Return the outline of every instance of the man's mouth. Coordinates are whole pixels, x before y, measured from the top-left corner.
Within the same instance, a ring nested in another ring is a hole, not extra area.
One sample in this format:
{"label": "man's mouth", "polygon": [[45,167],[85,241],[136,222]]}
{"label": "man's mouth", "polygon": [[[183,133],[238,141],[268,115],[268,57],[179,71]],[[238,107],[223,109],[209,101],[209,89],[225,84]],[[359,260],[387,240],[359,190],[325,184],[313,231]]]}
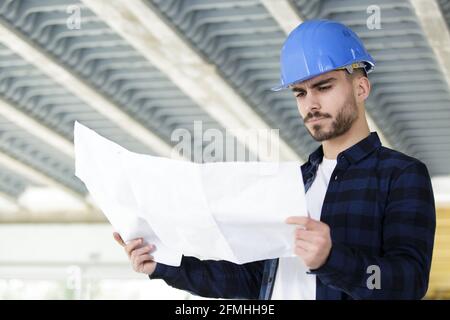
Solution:
{"label": "man's mouth", "polygon": [[319,121],[323,119],[324,119],[324,117],[320,117],[318,118],[313,118],[308,121],[308,123],[314,123]]}

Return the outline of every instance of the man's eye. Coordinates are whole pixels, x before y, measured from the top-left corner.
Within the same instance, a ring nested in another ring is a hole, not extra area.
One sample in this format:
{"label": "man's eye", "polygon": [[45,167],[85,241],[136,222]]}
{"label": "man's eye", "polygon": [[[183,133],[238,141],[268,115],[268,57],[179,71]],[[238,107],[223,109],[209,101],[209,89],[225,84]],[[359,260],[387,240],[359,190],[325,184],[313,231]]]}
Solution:
{"label": "man's eye", "polygon": [[302,97],[303,97],[307,94],[304,92],[300,92],[296,94],[296,96],[297,98]]}
{"label": "man's eye", "polygon": [[318,90],[321,91],[325,91],[329,89],[330,88],[332,87],[330,86],[326,86],[324,87],[319,87]]}

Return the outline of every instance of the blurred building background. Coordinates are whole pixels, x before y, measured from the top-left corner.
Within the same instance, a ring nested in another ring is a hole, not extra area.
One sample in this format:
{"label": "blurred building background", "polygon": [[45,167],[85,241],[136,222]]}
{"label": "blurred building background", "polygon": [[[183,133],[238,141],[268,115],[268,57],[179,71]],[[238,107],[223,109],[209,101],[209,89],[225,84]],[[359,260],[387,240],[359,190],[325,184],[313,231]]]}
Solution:
{"label": "blurred building background", "polygon": [[[358,33],[377,62],[377,67],[370,77],[373,89],[367,108],[371,129],[378,132],[384,144],[424,161],[432,176],[438,216],[436,241],[428,299],[450,299],[450,0],[135,0],[0,0],[0,299],[120,299],[147,299],[194,298],[188,294],[169,287],[161,281],[151,281],[133,272],[123,251],[112,239],[112,229],[90,198],[84,186],[74,175],[73,122],[77,120],[132,151],[168,157],[175,143],[170,135],[179,127],[191,131],[193,140],[202,132],[194,132],[194,121],[201,121],[202,129],[275,128],[280,130],[280,160],[304,160],[318,145],[305,130],[291,93],[270,93],[269,88],[277,84],[279,79],[278,61],[279,51],[287,33],[302,20],[321,17],[341,21]],[[193,154],[202,152],[204,145],[194,147]]]}

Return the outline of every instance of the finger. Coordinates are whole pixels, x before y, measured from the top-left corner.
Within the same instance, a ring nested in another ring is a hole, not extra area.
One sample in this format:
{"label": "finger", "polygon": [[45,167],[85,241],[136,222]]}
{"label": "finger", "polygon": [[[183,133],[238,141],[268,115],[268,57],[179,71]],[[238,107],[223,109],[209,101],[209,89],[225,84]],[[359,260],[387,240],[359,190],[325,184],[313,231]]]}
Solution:
{"label": "finger", "polygon": [[323,231],[327,229],[328,225],[323,222],[311,218],[308,222],[307,226],[306,228],[310,230]]}
{"label": "finger", "polygon": [[295,242],[295,246],[303,249],[309,252],[312,251],[314,251],[316,248],[317,247],[313,244],[304,240],[296,240]]}
{"label": "finger", "polygon": [[308,242],[314,242],[319,236],[319,235],[317,231],[314,231],[306,230],[298,228],[295,232],[295,239],[304,240]]}
{"label": "finger", "polygon": [[150,253],[150,252],[152,248],[150,245],[146,245],[146,246],[136,249],[131,252],[131,256],[132,258],[138,256],[139,256],[146,253]]}
{"label": "finger", "polygon": [[286,223],[291,224],[297,224],[304,227],[305,229],[310,230],[322,230],[325,228],[325,224],[323,222],[315,220],[311,218],[305,217],[293,216],[295,217],[289,217],[286,221]]}
{"label": "finger", "polygon": [[294,249],[295,254],[299,256],[304,259],[308,254],[308,251],[300,247],[295,247],[295,251]]}
{"label": "finger", "polygon": [[290,216],[292,217],[288,217],[285,221],[287,224],[291,224],[304,225],[308,223],[308,221],[310,218],[302,216]]}
{"label": "finger", "polygon": [[148,254],[144,254],[135,258],[133,261],[133,266],[136,271],[139,271],[144,263],[149,262],[154,262],[154,257]]}
{"label": "finger", "polygon": [[141,238],[137,239],[135,239],[131,241],[125,246],[125,250],[127,253],[130,258],[131,256],[131,252],[137,248],[138,248],[138,246],[142,245],[143,241],[143,239]]}
{"label": "finger", "polygon": [[134,261],[138,266],[144,262],[149,261],[153,261],[154,259],[155,258],[151,255],[147,253],[141,255],[136,257]]}
{"label": "finger", "polygon": [[312,219],[308,217],[302,216],[293,216],[286,219],[286,221],[287,224],[297,225],[301,228],[306,229],[312,229],[310,224]]}
{"label": "finger", "polygon": [[115,232],[113,232],[113,236],[116,241],[122,246],[125,247],[126,245],[125,243],[121,237],[119,233]]}

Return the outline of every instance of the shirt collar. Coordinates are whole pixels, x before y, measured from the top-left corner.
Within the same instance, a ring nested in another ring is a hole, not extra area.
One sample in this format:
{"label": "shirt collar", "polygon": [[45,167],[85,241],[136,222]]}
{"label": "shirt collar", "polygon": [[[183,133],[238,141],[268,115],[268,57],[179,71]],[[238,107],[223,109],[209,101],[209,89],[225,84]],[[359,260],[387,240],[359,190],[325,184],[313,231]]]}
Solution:
{"label": "shirt collar", "polygon": [[[351,163],[356,163],[363,159],[375,149],[381,146],[381,142],[377,133],[375,132],[371,132],[370,135],[360,141],[354,145],[339,153],[337,157],[338,163],[343,158],[347,159]],[[322,162],[323,154],[323,148],[321,144],[314,152],[310,154],[308,160],[311,164],[316,165]]]}

